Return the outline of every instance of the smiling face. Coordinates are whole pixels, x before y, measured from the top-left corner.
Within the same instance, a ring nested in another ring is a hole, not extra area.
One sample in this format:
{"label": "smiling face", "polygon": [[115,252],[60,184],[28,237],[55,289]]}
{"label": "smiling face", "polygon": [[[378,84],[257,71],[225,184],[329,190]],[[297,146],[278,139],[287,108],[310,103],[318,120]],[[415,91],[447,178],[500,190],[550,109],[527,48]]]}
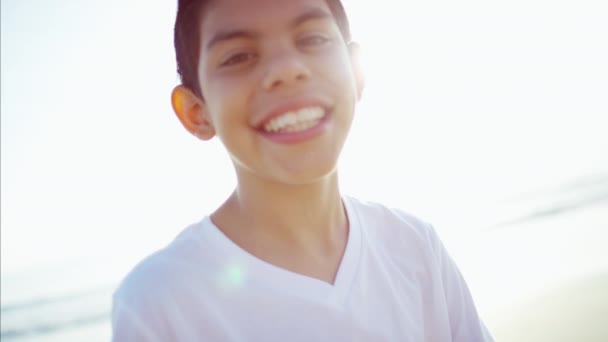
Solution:
{"label": "smiling face", "polygon": [[248,177],[290,184],[311,183],[334,173],[340,152],[349,130],[360,87],[348,48],[325,0],[221,0],[208,3],[202,16],[198,73],[203,100],[183,87],[177,87],[173,94],[174,109],[186,128],[204,140],[218,135],[232,158],[239,178]]}

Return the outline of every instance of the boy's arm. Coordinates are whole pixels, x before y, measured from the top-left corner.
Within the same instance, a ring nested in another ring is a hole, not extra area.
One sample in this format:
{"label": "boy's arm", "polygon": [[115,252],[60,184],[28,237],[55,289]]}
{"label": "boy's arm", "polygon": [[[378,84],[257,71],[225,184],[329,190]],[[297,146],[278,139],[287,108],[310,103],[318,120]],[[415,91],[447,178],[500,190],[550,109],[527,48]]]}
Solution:
{"label": "boy's arm", "polygon": [[440,269],[443,291],[447,305],[452,338],[453,342],[460,342],[495,341],[479,317],[470,291],[461,273],[438,236],[433,227],[431,227],[430,231],[433,250]]}

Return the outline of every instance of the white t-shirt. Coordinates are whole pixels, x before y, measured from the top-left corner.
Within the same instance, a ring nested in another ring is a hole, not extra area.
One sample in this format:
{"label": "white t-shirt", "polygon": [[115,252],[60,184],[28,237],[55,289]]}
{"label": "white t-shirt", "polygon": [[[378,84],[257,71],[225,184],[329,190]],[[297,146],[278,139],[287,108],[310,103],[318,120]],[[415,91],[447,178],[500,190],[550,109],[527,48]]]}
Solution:
{"label": "white t-shirt", "polygon": [[414,341],[493,341],[480,320],[468,289],[460,273],[431,226],[403,212],[345,197],[344,202],[350,226],[346,250],[333,285],[277,267],[259,259],[237,246],[220,231],[208,217],[184,230],[171,244],[138,264],[124,280],[114,295],[112,318],[114,341]]}

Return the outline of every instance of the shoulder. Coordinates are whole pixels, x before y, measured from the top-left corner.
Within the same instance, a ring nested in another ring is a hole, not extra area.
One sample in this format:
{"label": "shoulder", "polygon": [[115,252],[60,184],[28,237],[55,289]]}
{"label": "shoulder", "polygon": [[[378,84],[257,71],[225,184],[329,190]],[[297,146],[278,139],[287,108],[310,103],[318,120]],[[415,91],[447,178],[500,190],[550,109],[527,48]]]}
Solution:
{"label": "shoulder", "polygon": [[370,234],[391,239],[399,237],[420,242],[429,242],[435,238],[435,234],[434,229],[430,223],[402,209],[394,208],[375,202],[365,201],[351,197],[345,197],[345,202],[350,216],[358,221],[368,235]]}
{"label": "shoulder", "polygon": [[413,273],[424,280],[424,290],[434,296],[432,300],[444,303],[454,341],[492,341],[479,318],[467,285],[458,268],[443,245],[437,233],[431,224],[403,210],[388,207],[378,203],[362,201],[352,198],[346,198],[347,207],[359,221],[363,233],[366,237],[367,245],[377,257],[399,267],[397,271]]}
{"label": "shoulder", "polygon": [[406,263],[411,267],[417,268],[424,267],[431,269],[438,269],[443,251],[443,245],[433,226],[428,222],[404,210],[390,207],[374,202],[364,201],[348,197],[345,202],[350,212],[354,224],[359,226],[365,244],[379,256],[387,257],[400,263]]}
{"label": "shoulder", "polygon": [[175,336],[185,336],[191,327],[183,326],[186,317],[202,317],[204,308],[213,302],[214,277],[213,276],[217,261],[211,246],[201,235],[208,224],[207,218],[186,228],[166,247],[150,255],[137,264],[126,276],[113,294],[112,313],[113,337],[115,341],[159,341],[176,340]]}
{"label": "shoulder", "polygon": [[168,245],[146,257],[133,267],[123,279],[114,294],[114,299],[136,306],[144,303],[153,297],[156,303],[165,296],[170,295],[173,288],[179,285],[191,272],[193,267],[202,266],[199,260],[204,259],[205,249],[201,241],[199,232],[202,227],[203,220],[186,228]]}

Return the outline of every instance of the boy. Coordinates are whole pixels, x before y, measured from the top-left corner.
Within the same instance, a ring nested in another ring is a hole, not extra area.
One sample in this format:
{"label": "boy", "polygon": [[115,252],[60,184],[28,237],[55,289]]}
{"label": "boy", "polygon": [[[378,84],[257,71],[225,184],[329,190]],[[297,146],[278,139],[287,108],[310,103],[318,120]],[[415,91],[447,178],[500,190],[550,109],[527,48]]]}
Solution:
{"label": "boy", "polygon": [[464,281],[431,226],[405,213],[340,195],[335,164],[350,127],[355,105],[363,90],[363,79],[357,63],[357,46],[351,42],[347,18],[339,0],[180,0],[175,29],[175,42],[178,67],[182,82],[171,94],[174,111],[187,130],[202,141],[218,135],[233,161],[238,183],[236,189],[214,213],[183,231],[170,245],[144,260],[128,275],[114,295],[113,320],[113,340],[121,341],[491,341],[479,318]]}

